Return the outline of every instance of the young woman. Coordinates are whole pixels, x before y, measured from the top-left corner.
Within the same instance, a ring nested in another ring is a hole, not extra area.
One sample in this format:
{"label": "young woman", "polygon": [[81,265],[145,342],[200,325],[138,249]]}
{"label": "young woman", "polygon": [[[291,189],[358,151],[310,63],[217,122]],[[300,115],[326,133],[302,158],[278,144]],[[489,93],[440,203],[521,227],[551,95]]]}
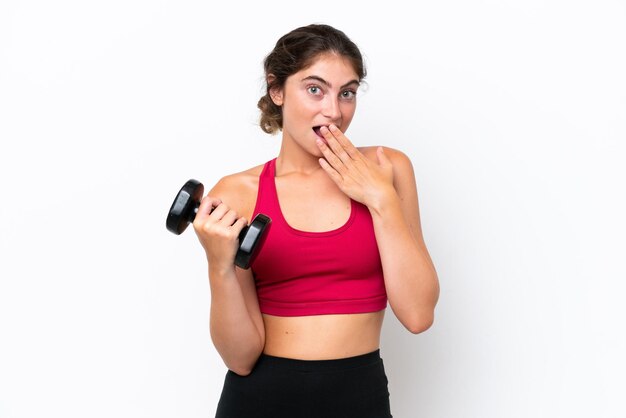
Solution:
{"label": "young woman", "polygon": [[[282,143],[279,155],[268,163],[222,178],[203,199],[193,225],[207,256],[211,296],[210,324],[212,340],[229,370],[217,410],[217,418],[297,417],[391,417],[387,380],[378,348],[386,303],[409,332],[420,333],[431,326],[439,292],[438,278],[422,236],[415,179],[410,160],[400,151],[381,147],[355,147],[345,134],[355,114],[357,91],[366,72],[358,47],[342,32],[326,25],[311,25],[291,31],[279,39],[273,51],[264,60],[267,94],[259,100],[262,130],[272,134],[282,131]],[[238,233],[257,212],[273,218],[266,240],[249,271],[234,267]]]}

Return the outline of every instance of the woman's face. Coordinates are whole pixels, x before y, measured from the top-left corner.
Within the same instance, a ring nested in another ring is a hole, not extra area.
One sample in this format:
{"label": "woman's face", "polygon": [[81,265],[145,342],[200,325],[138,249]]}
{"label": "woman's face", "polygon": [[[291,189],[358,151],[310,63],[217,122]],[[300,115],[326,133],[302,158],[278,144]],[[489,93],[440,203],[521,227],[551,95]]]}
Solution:
{"label": "woman's face", "polygon": [[288,140],[293,141],[309,152],[321,156],[316,143],[317,138],[323,139],[319,131],[319,127],[334,124],[344,133],[348,128],[354,115],[356,107],[356,95],[359,84],[359,79],[349,60],[343,57],[330,53],[326,53],[319,56],[312,65],[288,77],[282,90],[276,92],[271,96],[277,105],[282,106],[283,118],[283,141]]}

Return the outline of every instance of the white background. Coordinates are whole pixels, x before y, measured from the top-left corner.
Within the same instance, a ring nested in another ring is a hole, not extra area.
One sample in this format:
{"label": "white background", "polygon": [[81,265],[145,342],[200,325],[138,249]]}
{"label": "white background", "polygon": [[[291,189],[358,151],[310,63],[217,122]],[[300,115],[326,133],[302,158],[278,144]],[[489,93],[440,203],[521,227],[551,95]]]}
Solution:
{"label": "white background", "polygon": [[442,282],[434,327],[417,337],[403,330],[389,310],[385,321],[382,350],[389,378],[394,416],[402,418],[626,417],[626,354],[624,286],[626,91],[626,4],[622,1],[450,1],[382,4],[278,1],[244,4],[237,2],[120,0],[101,1],[6,1],[0,7],[0,418],[81,417],[213,417],[225,369],[210,340],[208,330],[209,292],[203,253],[191,230],[178,238],[164,230],[164,220],[175,191],[191,176],[210,186],[223,175],[265,162],[277,153],[279,138],[263,134],[257,125],[256,103],[262,91],[262,60],[282,33],[312,22],[329,23],[345,31],[361,48],[369,65],[368,88],[360,93],[358,113],[348,134],[357,145],[382,144],[401,149],[411,157],[416,171],[424,235]]}

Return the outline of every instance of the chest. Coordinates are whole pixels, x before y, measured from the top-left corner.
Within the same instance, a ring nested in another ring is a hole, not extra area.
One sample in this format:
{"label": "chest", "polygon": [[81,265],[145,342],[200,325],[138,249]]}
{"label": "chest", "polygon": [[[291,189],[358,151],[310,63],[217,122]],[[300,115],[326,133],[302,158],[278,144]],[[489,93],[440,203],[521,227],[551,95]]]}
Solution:
{"label": "chest", "polygon": [[351,211],[351,200],[339,190],[337,186],[329,179],[320,178],[312,179],[299,179],[275,177],[278,202],[283,216],[288,225],[297,230],[312,232],[332,231],[344,225],[350,217]]}

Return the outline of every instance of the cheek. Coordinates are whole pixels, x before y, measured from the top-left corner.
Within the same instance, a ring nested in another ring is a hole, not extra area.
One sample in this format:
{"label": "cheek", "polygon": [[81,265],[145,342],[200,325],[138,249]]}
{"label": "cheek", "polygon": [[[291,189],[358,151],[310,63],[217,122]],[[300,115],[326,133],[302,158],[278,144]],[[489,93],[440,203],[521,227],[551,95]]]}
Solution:
{"label": "cheek", "polygon": [[304,110],[301,105],[296,105],[292,103],[290,106],[283,107],[283,128],[288,130],[292,132],[292,134],[298,136],[302,135],[303,131],[309,128],[308,119]]}
{"label": "cheek", "polygon": [[315,116],[319,111],[315,103],[301,101],[296,103],[292,103],[291,107],[288,109],[286,109],[286,119],[290,119],[293,124],[303,124],[308,128]]}
{"label": "cheek", "polygon": [[345,104],[342,108],[342,116],[344,121],[348,123],[351,121],[355,113],[356,108],[356,104]]}
{"label": "cheek", "polygon": [[304,98],[298,102],[298,110],[302,117],[307,117],[312,114],[319,112],[320,104],[319,100],[308,98]]}

